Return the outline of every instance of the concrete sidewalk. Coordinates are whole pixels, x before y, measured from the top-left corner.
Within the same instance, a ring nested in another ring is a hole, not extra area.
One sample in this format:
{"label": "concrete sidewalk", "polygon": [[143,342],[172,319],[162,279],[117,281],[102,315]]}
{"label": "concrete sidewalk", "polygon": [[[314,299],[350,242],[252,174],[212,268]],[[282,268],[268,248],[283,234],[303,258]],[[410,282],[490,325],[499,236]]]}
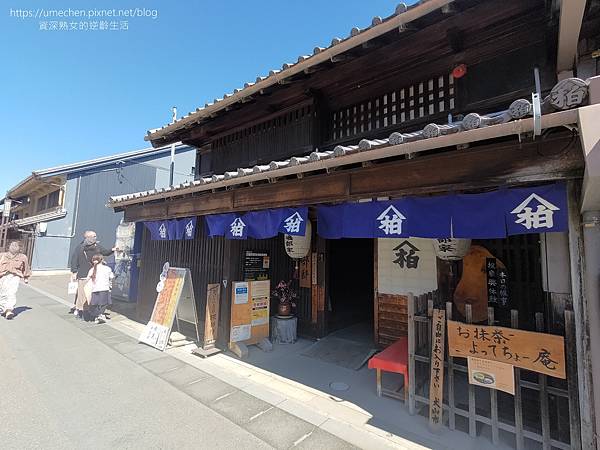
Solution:
{"label": "concrete sidewalk", "polygon": [[[165,354],[190,368],[196,368],[229,385],[247,400],[250,396],[311,425],[316,429],[336,437],[359,448],[372,449],[389,449],[393,448],[480,449],[494,448],[484,436],[474,439],[463,433],[444,430],[438,436],[428,432],[426,418],[415,416],[409,416],[400,403],[394,400],[377,398],[374,393],[366,392],[362,395],[369,398],[366,404],[373,405],[378,401],[377,417],[358,405],[324,391],[239,360],[234,356],[222,353],[204,360],[191,354],[194,346],[167,349]],[[73,301],[66,296],[67,277],[41,277],[32,279],[31,287],[68,307]],[[117,330],[136,340],[145,326],[117,313],[105,327]],[[294,370],[303,370],[293,358],[295,350],[289,347],[277,349],[274,353],[283,352],[281,362]],[[315,363],[313,374],[335,371],[334,366]],[[357,378],[357,384],[366,385],[365,376],[371,376],[364,373]],[[229,393],[216,389],[215,394],[225,395]],[[271,358],[271,353],[257,358]],[[131,311],[124,310],[126,315],[132,316]],[[316,448],[336,448],[332,447],[311,447]]]}

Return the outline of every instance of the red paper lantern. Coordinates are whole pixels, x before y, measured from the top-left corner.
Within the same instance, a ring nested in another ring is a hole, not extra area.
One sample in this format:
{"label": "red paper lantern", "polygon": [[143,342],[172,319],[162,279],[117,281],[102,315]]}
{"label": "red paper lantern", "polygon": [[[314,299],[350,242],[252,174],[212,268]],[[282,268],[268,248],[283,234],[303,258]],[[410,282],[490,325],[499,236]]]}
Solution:
{"label": "red paper lantern", "polygon": [[452,70],[452,74],[455,79],[458,79],[464,76],[467,72],[467,68],[466,64],[461,64],[457,66]]}

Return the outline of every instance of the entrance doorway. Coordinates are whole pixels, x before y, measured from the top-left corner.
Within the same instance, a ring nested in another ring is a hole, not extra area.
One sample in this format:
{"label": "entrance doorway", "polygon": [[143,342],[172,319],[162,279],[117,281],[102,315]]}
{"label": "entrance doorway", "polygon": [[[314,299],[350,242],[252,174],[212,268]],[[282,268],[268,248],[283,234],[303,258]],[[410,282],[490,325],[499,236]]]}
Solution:
{"label": "entrance doorway", "polygon": [[374,255],[374,239],[340,239],[329,241],[329,280],[327,294],[327,334],[351,327],[357,332],[360,330],[372,338],[373,323]]}

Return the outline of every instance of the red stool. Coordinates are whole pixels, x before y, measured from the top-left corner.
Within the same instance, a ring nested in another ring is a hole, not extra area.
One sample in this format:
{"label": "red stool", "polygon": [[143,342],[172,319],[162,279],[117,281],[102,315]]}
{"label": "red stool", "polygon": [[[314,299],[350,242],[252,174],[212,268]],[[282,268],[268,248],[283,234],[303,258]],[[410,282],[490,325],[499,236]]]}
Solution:
{"label": "red stool", "polygon": [[[384,395],[403,400],[406,402],[408,398],[408,337],[402,337],[399,340],[371,358],[368,363],[368,368],[377,370],[377,395],[380,396]],[[404,379],[404,397],[397,395],[394,391],[388,390],[382,388],[382,371],[398,373],[402,374]]]}

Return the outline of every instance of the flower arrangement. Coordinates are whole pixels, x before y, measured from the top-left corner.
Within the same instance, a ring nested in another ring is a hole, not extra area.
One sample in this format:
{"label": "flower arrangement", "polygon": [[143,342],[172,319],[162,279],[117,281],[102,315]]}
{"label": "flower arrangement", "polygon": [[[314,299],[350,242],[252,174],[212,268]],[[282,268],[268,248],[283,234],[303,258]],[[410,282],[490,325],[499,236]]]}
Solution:
{"label": "flower arrangement", "polygon": [[298,296],[296,292],[291,287],[292,282],[291,280],[286,283],[282,279],[273,291],[271,295],[279,300],[278,313],[283,316],[287,316],[291,315],[291,309],[296,307],[296,300]]}

